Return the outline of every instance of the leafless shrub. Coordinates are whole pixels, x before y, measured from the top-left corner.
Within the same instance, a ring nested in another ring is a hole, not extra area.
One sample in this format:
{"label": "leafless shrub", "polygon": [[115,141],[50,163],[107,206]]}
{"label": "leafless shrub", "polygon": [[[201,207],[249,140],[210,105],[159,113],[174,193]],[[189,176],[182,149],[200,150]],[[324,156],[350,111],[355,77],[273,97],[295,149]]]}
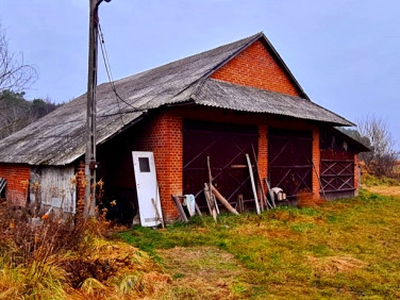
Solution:
{"label": "leafless shrub", "polygon": [[399,153],[396,149],[396,143],[393,139],[388,129],[388,123],[383,119],[373,116],[369,116],[358,122],[358,128],[362,137],[363,137],[364,141],[368,141],[371,152],[364,152],[360,154],[360,159],[365,162],[367,167],[374,175],[381,176],[386,176],[390,177],[393,176],[394,167],[396,166],[396,161]]}
{"label": "leafless shrub", "polygon": [[0,91],[9,90],[16,92],[22,91],[25,88],[36,79],[37,75],[35,68],[31,65],[25,63],[23,55],[20,53],[11,53],[9,50],[8,44],[5,33],[0,24]]}
{"label": "leafless shrub", "polygon": [[76,222],[72,216],[60,216],[56,218],[49,214],[44,215],[41,217],[32,218],[30,208],[24,208],[14,207],[5,203],[0,207],[0,251],[7,251],[13,249],[8,253],[13,264],[17,265],[21,264],[28,265],[35,262],[40,270],[40,263],[45,264],[51,255],[59,252],[76,249],[83,239],[85,231],[83,222]]}

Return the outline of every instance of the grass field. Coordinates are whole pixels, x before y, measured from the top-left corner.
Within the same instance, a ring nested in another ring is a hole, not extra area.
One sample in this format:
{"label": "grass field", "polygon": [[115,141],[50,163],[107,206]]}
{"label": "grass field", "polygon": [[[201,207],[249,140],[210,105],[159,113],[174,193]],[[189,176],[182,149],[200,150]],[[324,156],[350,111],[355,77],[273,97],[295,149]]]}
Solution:
{"label": "grass field", "polygon": [[[117,234],[119,238],[149,253],[163,268],[165,272],[172,280],[151,296],[160,299],[239,299],[243,298],[258,299],[352,299],[356,298],[371,299],[400,299],[400,198],[399,187],[392,187],[391,193],[398,196],[386,196],[364,191],[356,198],[341,200],[327,203],[320,207],[306,208],[284,207],[258,215],[249,213],[238,216],[220,215],[217,225],[210,217],[193,218],[188,225],[177,223],[164,230],[156,230],[138,227]],[[382,186],[378,192],[386,190]]]}
{"label": "grass field", "polygon": [[358,197],[329,202],[316,207],[283,207],[257,215],[249,212],[238,215],[220,215],[216,224],[211,217],[192,218],[189,224],[176,223],[163,230],[137,227],[124,231],[120,228],[109,228],[109,222],[102,218],[76,223],[46,217],[40,225],[28,224],[23,211],[9,209],[5,203],[0,205],[0,299],[348,299],[400,299],[400,185],[392,180],[389,186],[372,179]]}

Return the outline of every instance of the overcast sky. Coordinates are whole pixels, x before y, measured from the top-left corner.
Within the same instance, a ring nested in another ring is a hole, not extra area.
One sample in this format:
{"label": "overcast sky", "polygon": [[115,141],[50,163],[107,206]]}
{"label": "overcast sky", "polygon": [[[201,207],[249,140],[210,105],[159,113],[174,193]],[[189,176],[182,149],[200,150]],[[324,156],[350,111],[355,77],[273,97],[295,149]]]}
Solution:
{"label": "overcast sky", "polygon": [[[100,6],[100,18],[114,79],[118,79],[193,54],[219,46],[263,31],[269,39],[311,99],[315,102],[355,122],[369,115],[374,115],[387,121],[394,139],[400,141],[400,0],[245,0],[113,0],[109,3],[103,2]],[[27,99],[48,98],[54,102],[68,101],[84,93],[87,85],[88,12],[89,0],[0,0],[0,22],[6,31],[10,50],[23,53],[26,62],[36,66],[40,77],[27,91]],[[106,81],[103,65],[99,56],[100,71],[98,83]]]}

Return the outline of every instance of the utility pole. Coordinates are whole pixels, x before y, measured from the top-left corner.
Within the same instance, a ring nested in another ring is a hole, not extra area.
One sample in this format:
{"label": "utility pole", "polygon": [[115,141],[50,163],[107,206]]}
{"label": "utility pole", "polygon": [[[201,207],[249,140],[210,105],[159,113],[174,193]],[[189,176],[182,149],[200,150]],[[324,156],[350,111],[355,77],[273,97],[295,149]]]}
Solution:
{"label": "utility pole", "polygon": [[[87,179],[87,184],[85,192],[85,198],[84,217],[87,218],[93,216],[95,211],[96,199],[95,195],[96,189],[96,170],[97,166],[96,157],[96,98],[97,76],[97,64],[98,30],[98,8],[103,0],[89,0],[90,5],[89,10],[89,41],[88,64],[88,76],[87,99],[87,113],[86,132],[87,138],[85,160],[85,175]],[[106,2],[110,2],[112,0],[105,0]]]}

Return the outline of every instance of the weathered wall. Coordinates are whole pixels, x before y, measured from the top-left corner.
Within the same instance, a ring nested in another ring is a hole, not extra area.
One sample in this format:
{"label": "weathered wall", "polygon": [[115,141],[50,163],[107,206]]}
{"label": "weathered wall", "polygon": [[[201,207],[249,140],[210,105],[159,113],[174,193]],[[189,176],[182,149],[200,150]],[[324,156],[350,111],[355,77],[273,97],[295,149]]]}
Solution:
{"label": "weathered wall", "polygon": [[43,208],[46,209],[52,206],[57,209],[62,208],[62,212],[75,213],[76,211],[76,188],[75,169],[73,165],[67,166],[45,166],[33,167],[31,170],[31,181],[32,187],[30,190],[30,197],[31,201],[39,200]]}
{"label": "weathered wall", "polygon": [[7,178],[6,196],[7,200],[16,205],[21,206],[25,206],[28,196],[29,185],[30,173],[30,166],[25,164],[0,164],[0,177]]}
{"label": "weathered wall", "polygon": [[295,96],[299,96],[298,90],[284,70],[260,41],[256,41],[225,65],[212,74],[211,77],[217,79],[230,82],[241,85],[253,87],[281,93]]}

